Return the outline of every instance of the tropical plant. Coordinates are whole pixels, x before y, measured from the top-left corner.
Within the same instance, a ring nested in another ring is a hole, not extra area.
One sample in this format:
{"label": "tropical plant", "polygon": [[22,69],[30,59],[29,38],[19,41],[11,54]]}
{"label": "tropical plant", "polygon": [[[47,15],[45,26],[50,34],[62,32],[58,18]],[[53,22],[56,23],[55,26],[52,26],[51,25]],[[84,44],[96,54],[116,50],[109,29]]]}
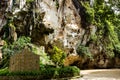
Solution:
{"label": "tropical plant", "polygon": [[[80,69],[74,66],[66,66],[68,67],[64,67],[56,68],[50,67],[43,69],[38,70],[40,71],[22,71],[10,72],[8,68],[9,67],[3,68],[5,69],[0,69],[0,76],[6,76],[6,77],[10,76],[14,77],[15,76],[19,76],[17,77],[22,76],[24,76],[24,78],[27,78],[26,76],[28,76],[37,77],[38,79],[38,75],[40,80],[41,79],[45,79],[60,78],[64,78],[69,77],[80,76]],[[24,79],[26,80],[28,79]]]}
{"label": "tropical plant", "polygon": [[66,56],[66,53],[60,49],[58,47],[54,46],[52,51],[52,55],[50,56],[52,61],[54,62],[56,66],[63,66],[64,60]]}
{"label": "tropical plant", "polygon": [[21,36],[23,37],[19,37],[17,41],[16,41],[11,44],[7,44],[7,43],[3,46],[2,51],[3,57],[1,65],[2,68],[3,66],[3,68],[8,66],[9,62],[10,56],[14,55],[15,53],[19,53],[23,48],[29,44],[31,39],[29,37]]}

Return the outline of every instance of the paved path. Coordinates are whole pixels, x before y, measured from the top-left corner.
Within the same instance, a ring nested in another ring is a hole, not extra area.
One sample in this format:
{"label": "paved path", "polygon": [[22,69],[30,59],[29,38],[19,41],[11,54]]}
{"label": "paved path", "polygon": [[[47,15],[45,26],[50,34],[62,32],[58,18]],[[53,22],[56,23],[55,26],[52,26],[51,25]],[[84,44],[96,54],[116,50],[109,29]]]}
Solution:
{"label": "paved path", "polygon": [[120,80],[120,69],[98,69],[94,70],[81,70],[81,75],[83,75],[83,77],[82,78],[72,79],[73,80]]}

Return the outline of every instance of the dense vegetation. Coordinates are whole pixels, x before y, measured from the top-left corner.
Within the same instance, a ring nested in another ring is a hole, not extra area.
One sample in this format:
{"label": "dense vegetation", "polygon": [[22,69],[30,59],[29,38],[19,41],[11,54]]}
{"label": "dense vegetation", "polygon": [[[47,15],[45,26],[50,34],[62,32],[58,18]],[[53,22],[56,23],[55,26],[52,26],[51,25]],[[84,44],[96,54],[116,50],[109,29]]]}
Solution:
{"label": "dense vegetation", "polygon": [[[87,45],[82,45],[83,46],[82,48],[80,44],[80,47],[78,47],[77,52],[80,53],[81,53],[80,51],[88,47],[89,47],[89,43],[90,45],[91,43],[99,46],[101,45],[103,48],[103,53],[107,54],[105,55],[109,57],[114,57],[116,54],[116,52],[118,56],[120,54],[119,51],[120,42],[118,41],[120,40],[119,35],[120,34],[119,31],[120,30],[119,27],[120,20],[118,19],[120,19],[119,15],[120,15],[119,11],[119,7],[120,5],[116,3],[117,0],[116,1],[110,0],[107,1],[103,0],[95,0],[93,1],[79,1],[80,5],[82,5],[83,12],[81,14],[83,13],[82,18],[84,15],[84,20],[80,23],[84,23],[82,24],[87,26],[83,26],[83,28],[89,28],[90,25],[95,25],[97,30],[95,34],[91,34],[90,40],[89,41]],[[84,53],[88,53],[87,55],[91,52],[88,52],[89,50],[84,50],[84,52]],[[88,51],[86,52],[85,51],[86,51]]]}
{"label": "dense vegetation", "polygon": [[[35,46],[34,42],[37,42],[34,38],[38,37],[38,36],[43,39],[44,35],[48,35],[54,31],[51,29],[47,29],[43,23],[42,22],[42,18],[44,17],[44,13],[36,17],[32,15],[35,13],[31,10],[36,7],[33,5],[34,1],[35,0],[27,0],[27,6],[29,3],[30,8],[26,11],[20,12],[16,15],[13,18],[13,14],[9,11],[7,16],[6,14],[7,21],[5,26],[4,24],[2,31],[1,29],[0,35],[2,35],[1,39],[4,40],[4,44],[1,50],[2,50],[3,57],[0,64],[0,68],[3,70],[0,70],[0,75],[12,76],[15,75],[41,75],[41,74],[47,78],[54,78],[69,77],[79,75],[79,69],[75,67],[64,67],[64,61],[67,56],[65,52],[57,46],[52,45],[51,50],[47,53],[45,53],[40,46],[46,45],[45,44],[44,40],[38,42],[41,43]],[[106,58],[109,58],[120,57],[120,9],[120,1],[118,0],[105,0],[93,0],[95,1],[91,2],[88,0],[78,0],[81,12],[79,14],[81,18],[81,23],[80,23],[83,29],[88,30],[90,37],[90,38],[86,45],[82,45],[80,44],[76,50],[79,56],[86,57],[92,60],[92,59],[96,57],[97,56],[92,55],[89,44],[92,44],[103,49],[100,52],[100,54],[105,55]],[[39,61],[41,71],[35,72],[17,72],[13,73],[8,71],[10,57],[18,53],[24,49],[26,47],[31,51],[36,54],[40,55],[40,63]],[[91,28],[91,26],[94,25],[96,30],[95,34],[90,34],[92,33]],[[56,1],[56,7],[58,10],[59,6],[58,0],[54,0]],[[33,31],[29,31],[30,25],[34,26],[33,27]],[[20,20],[16,17],[20,17],[22,15],[23,18]],[[38,12],[36,11],[35,15],[38,15]],[[23,23],[23,22],[25,23],[27,24],[23,25]],[[23,21],[22,23],[22,20],[26,20],[25,21]],[[27,16],[27,18],[23,17]],[[15,36],[17,33],[17,37]],[[43,26],[42,27],[42,28],[39,27]]]}
{"label": "dense vegetation", "polygon": [[[7,44],[3,46],[2,50],[3,52],[3,57],[2,62],[0,67],[3,69],[0,69],[0,76],[40,76],[40,79],[58,78],[67,77],[79,76],[80,75],[80,71],[77,67],[73,66],[64,67],[63,63],[65,58],[65,53],[60,49],[55,46],[54,46],[52,50],[52,54],[53,55],[49,56],[40,48],[39,48],[33,44],[29,42],[32,40],[28,37],[23,36],[19,38],[18,39],[18,40],[14,42],[10,45]],[[19,52],[23,50],[26,47],[31,51],[36,54],[40,55],[40,71],[31,71],[33,72],[29,71],[21,72],[20,71],[16,72],[9,72],[8,66],[9,68],[9,63],[10,57],[16,55],[14,54],[19,54]]]}
{"label": "dense vegetation", "polygon": [[56,68],[48,66],[43,67],[45,68],[41,67],[40,66],[40,71],[33,71],[19,72],[21,71],[17,72],[9,72],[8,68],[7,67],[3,69],[0,70],[0,76],[14,76],[12,77],[17,76],[39,76],[40,78],[38,79],[45,79],[58,78],[69,77],[78,76],[81,74],[79,72],[81,71],[76,67],[74,66],[70,67],[66,67]]}

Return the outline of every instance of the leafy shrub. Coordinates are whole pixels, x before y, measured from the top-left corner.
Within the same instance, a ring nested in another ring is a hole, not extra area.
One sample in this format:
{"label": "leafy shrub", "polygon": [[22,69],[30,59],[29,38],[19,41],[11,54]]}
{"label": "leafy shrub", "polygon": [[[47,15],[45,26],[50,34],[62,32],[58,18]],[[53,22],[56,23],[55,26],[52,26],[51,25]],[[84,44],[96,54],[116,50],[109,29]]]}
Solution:
{"label": "leafy shrub", "polygon": [[15,54],[20,52],[21,50],[22,52],[22,48],[23,50],[25,46],[26,48],[26,46],[34,53],[40,55],[40,65],[45,64],[53,64],[51,60],[50,61],[50,57],[44,52],[44,47],[40,47],[36,46],[31,43],[30,44],[31,40],[29,37],[21,36],[23,37],[19,37],[17,41],[13,42],[12,44],[8,44],[4,45],[2,49],[3,57],[1,66],[3,67],[3,68],[8,66],[10,57],[11,56]]}
{"label": "leafy shrub", "polygon": [[0,76],[7,76],[7,75],[9,72],[8,67],[7,67],[3,69],[0,69]]}
{"label": "leafy shrub", "polygon": [[80,71],[77,67],[73,66],[68,66],[66,67],[62,67],[58,68],[48,67],[44,69],[40,69],[40,71],[34,71],[20,72],[9,72],[8,68],[2,69],[0,71],[0,76],[40,76],[42,80],[43,79],[60,78],[67,77],[79,76],[80,75]]}
{"label": "leafy shrub", "polygon": [[86,56],[90,58],[92,58],[92,55],[88,47],[86,47],[82,45],[81,45],[77,48],[76,52],[77,50],[78,55],[82,56]]}
{"label": "leafy shrub", "polygon": [[59,78],[68,77],[79,76],[80,75],[80,71],[79,68],[78,68],[74,66],[68,66],[66,67],[65,67],[53,68],[54,67],[50,68],[52,67],[46,68],[46,69],[42,71],[42,76],[43,74],[45,78]]}
{"label": "leafy shrub", "polygon": [[120,57],[120,44],[117,45],[116,44],[114,49],[115,55],[116,57]]}
{"label": "leafy shrub", "polygon": [[19,40],[16,41],[12,43],[14,44],[7,44],[3,46],[2,51],[3,54],[12,55],[15,53],[16,53],[22,50],[25,46],[29,44],[31,39],[28,37],[23,36],[17,39]]}
{"label": "leafy shrub", "polygon": [[50,68],[45,68],[45,70],[42,70],[41,73],[42,76],[47,79],[54,78],[58,77],[58,75],[54,73],[58,73],[58,68],[52,68],[48,67]]}
{"label": "leafy shrub", "polygon": [[29,3],[35,1],[33,0],[27,0],[25,1]]}
{"label": "leafy shrub", "polygon": [[39,71],[32,71],[20,72],[19,71],[13,72],[9,72],[8,67],[7,67],[3,69],[0,69],[0,76],[25,76],[29,75],[36,76],[41,74],[41,72]]}
{"label": "leafy shrub", "polygon": [[68,66],[66,67],[60,68],[59,71],[59,77],[66,77],[79,76],[80,74],[80,70],[75,66]]}
{"label": "leafy shrub", "polygon": [[11,44],[7,44],[7,42],[3,47],[2,49],[3,57],[1,65],[3,68],[8,66],[9,62],[10,56],[14,55],[16,53],[20,52],[23,48],[29,44],[31,39],[28,37],[23,36],[19,38],[17,38],[19,39]]}
{"label": "leafy shrub", "polygon": [[54,45],[51,57],[51,60],[54,62],[56,66],[63,66],[64,60],[66,56],[66,53],[60,49],[55,46]]}
{"label": "leafy shrub", "polygon": [[85,1],[87,2],[81,2],[81,3],[85,10],[84,14],[85,16],[86,24],[88,24],[88,26],[94,22],[94,9],[90,7],[90,6],[89,2]]}
{"label": "leafy shrub", "polygon": [[36,46],[32,44],[31,46],[32,48],[32,52],[36,54],[40,55],[40,66],[44,64],[47,64],[52,65],[54,63],[50,60],[50,56],[46,55],[48,54],[44,52],[44,47],[41,46],[41,47]]}
{"label": "leafy shrub", "polygon": [[95,41],[93,42],[97,41],[97,35],[95,33],[94,35],[90,35],[90,41]]}

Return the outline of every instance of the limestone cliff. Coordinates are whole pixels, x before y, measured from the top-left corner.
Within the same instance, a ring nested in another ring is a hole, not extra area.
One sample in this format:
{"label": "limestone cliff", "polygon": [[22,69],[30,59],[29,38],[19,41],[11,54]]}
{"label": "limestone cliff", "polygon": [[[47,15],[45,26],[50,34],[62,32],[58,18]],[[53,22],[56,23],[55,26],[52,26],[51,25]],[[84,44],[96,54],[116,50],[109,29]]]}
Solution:
{"label": "limestone cliff", "polygon": [[[6,39],[11,41],[15,41],[20,35],[29,36],[32,38],[32,42],[38,45],[46,46],[49,43],[53,45],[55,45],[64,50],[68,55],[71,54],[77,55],[78,54],[76,51],[79,47],[84,46],[81,48],[85,48],[85,51],[88,51],[82,53],[86,53],[90,58],[92,55],[93,60],[88,59],[85,59],[85,57],[78,57],[86,60],[84,62],[80,61],[80,64],[77,65],[80,67],[84,67],[83,65],[88,66],[88,64],[91,64],[93,69],[93,67],[104,68],[109,67],[113,67],[113,65],[112,65],[115,61],[107,56],[106,57],[106,52],[110,52],[111,55],[115,55],[111,53],[113,53],[113,49],[108,50],[110,51],[106,51],[106,49],[108,49],[109,45],[107,45],[110,41],[110,46],[114,47],[113,46],[109,39],[106,37],[102,36],[102,38],[96,37],[96,36],[100,35],[96,32],[98,32],[100,28],[95,25],[88,22],[87,21],[84,14],[85,10],[82,4],[80,4],[79,0],[1,0],[0,5],[0,33],[1,39]],[[82,65],[83,66],[79,66],[81,63]],[[90,56],[89,54],[90,51]]]}

